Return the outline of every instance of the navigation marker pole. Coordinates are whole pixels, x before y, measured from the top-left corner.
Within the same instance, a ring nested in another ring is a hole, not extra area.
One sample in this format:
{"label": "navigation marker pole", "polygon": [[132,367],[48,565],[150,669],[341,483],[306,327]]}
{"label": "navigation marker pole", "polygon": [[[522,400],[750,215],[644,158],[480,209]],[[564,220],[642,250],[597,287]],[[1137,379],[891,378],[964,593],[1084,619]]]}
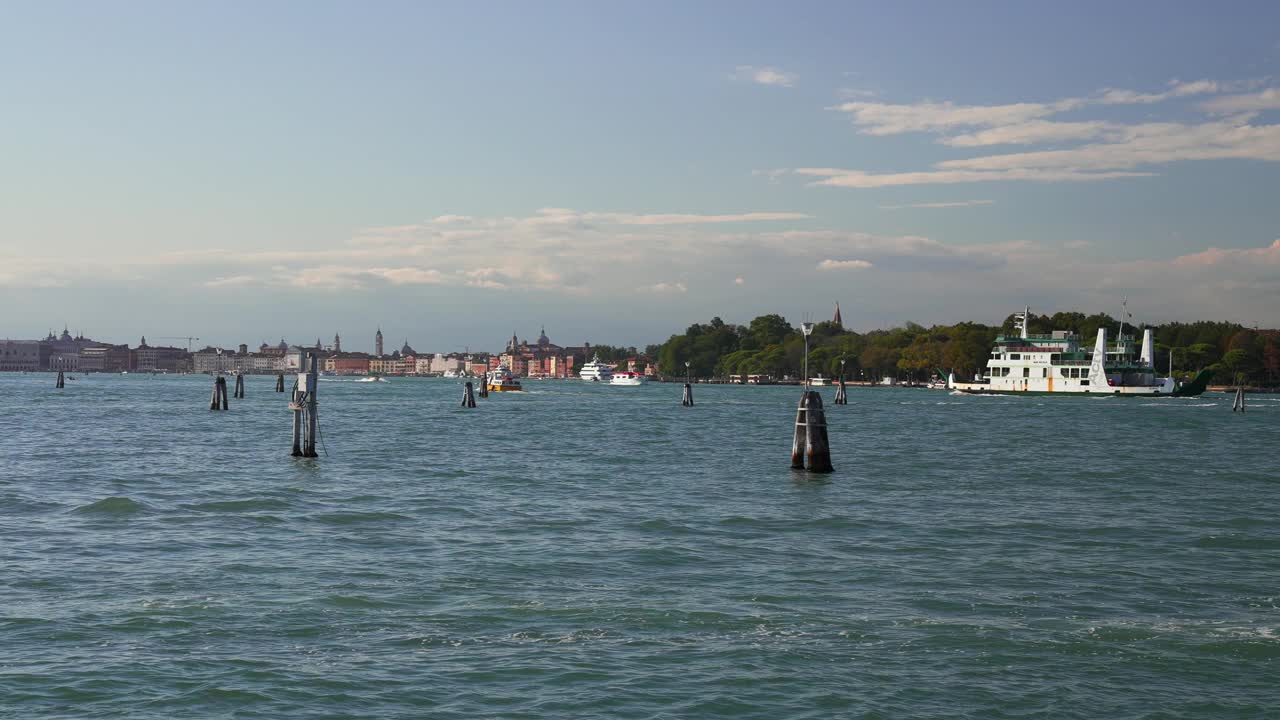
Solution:
{"label": "navigation marker pole", "polygon": [[475,408],[476,406],[475,398],[473,392],[473,383],[470,381],[466,381],[464,388],[464,393],[461,405],[464,408]]}
{"label": "navigation marker pole", "polygon": [[64,372],[61,370],[59,370],[57,375],[55,389],[64,389],[65,385]]}
{"label": "navigation marker pole", "polygon": [[800,401],[797,412],[792,451],[791,470],[807,470],[813,473],[829,473],[834,471],[831,461],[827,427],[820,394],[816,391],[805,390]]}
{"label": "navigation marker pole", "polygon": [[234,392],[233,396],[238,399],[242,399],[245,397],[244,392],[244,378],[243,373],[237,373]]}
{"label": "navigation marker pole", "polygon": [[296,380],[293,395],[293,400],[288,407],[294,412],[293,429],[293,446],[291,454],[295,457],[303,457],[314,458],[319,456],[316,451],[317,433],[317,399],[318,379],[317,356],[305,353],[301,357],[302,364]]}
{"label": "navigation marker pole", "polygon": [[282,393],[285,391],[284,382],[284,376],[282,373],[277,375],[277,379],[275,391],[278,393]]}
{"label": "navigation marker pole", "polygon": [[694,405],[692,394],[692,390],[690,378],[690,371],[691,361],[685,361],[686,373],[686,381],[684,385],[682,399],[682,406],[689,407]]}
{"label": "navigation marker pole", "polygon": [[840,361],[840,372],[838,388],[836,392],[833,404],[843,405],[847,404],[847,397],[844,370],[846,360],[842,357]]}

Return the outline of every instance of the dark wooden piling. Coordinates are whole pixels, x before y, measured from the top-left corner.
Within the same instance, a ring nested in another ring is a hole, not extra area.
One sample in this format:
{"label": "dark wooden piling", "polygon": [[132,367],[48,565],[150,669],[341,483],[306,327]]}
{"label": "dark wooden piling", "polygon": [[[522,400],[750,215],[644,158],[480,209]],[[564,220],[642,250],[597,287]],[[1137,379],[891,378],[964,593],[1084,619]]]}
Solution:
{"label": "dark wooden piling", "polygon": [[285,391],[284,374],[278,374],[275,391],[278,393],[282,393]]}
{"label": "dark wooden piling", "polygon": [[1238,387],[1235,396],[1233,403],[1233,412],[1245,412],[1245,395],[1243,387]]}
{"label": "dark wooden piling", "polygon": [[318,357],[313,354],[306,354],[302,357],[301,370],[296,381],[292,401],[288,406],[293,412],[293,445],[291,454],[296,457],[318,458],[317,450],[318,430],[318,404],[317,400],[318,382]]}
{"label": "dark wooden piling", "polygon": [[244,392],[244,377],[242,373],[237,373],[234,392],[234,397],[238,399],[242,399],[245,397]]}
{"label": "dark wooden piling", "polygon": [[837,390],[832,404],[843,405],[847,404],[847,393],[845,380],[842,374],[839,379]]}
{"label": "dark wooden piling", "polygon": [[815,391],[809,391],[806,406],[806,451],[807,468],[809,472],[818,473],[828,473],[834,470],[831,461],[826,421],[820,394]]}
{"label": "dark wooden piling", "polygon": [[478,393],[481,398],[489,398],[488,379],[487,373],[480,377],[480,387]]}
{"label": "dark wooden piling", "polygon": [[57,375],[55,389],[65,389],[65,380],[63,371],[59,370]]}
{"label": "dark wooden piling", "polygon": [[802,396],[797,411],[793,440],[791,468],[795,470],[807,470],[814,473],[828,473],[834,470],[831,461],[826,421],[820,394],[816,391],[806,390]]}
{"label": "dark wooden piling", "polygon": [[220,410],[224,411],[228,409],[229,405],[227,397],[226,378],[221,376],[215,378],[211,400],[210,409],[216,411]]}
{"label": "dark wooden piling", "polygon": [[694,405],[691,382],[686,382],[683,387],[682,406],[690,407]]}
{"label": "dark wooden piling", "polygon": [[806,438],[807,415],[806,408],[807,392],[802,397],[798,407],[794,430],[793,444],[791,456],[791,468],[795,470],[801,470],[805,469],[804,458],[804,453]]}
{"label": "dark wooden piling", "polygon": [[476,405],[473,388],[473,384],[471,381],[467,381],[464,386],[464,393],[461,405],[464,408],[475,408]]}

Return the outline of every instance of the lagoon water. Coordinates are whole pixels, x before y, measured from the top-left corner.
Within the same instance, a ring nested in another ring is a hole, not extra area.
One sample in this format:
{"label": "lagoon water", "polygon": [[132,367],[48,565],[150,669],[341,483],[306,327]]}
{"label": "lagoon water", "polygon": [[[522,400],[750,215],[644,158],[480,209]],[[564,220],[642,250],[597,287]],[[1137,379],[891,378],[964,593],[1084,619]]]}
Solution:
{"label": "lagoon water", "polygon": [[209,377],[82,376],[55,392],[53,375],[0,375],[0,717],[812,718],[853,717],[1255,718],[1280,715],[1280,396],[1251,397],[1248,413],[1234,416],[1228,396],[1155,400],[965,397],[927,390],[850,388],[849,406],[827,406],[836,474],[811,478],[787,470],[797,387],[697,386],[693,409],[679,406],[680,385],[617,388],[574,382],[529,382],[527,394],[493,395],[464,411],[456,380],[408,379],[379,383],[322,380],[320,417],[326,455],[315,461],[289,458],[290,417],[271,377],[247,377],[247,397],[225,413],[208,412]]}

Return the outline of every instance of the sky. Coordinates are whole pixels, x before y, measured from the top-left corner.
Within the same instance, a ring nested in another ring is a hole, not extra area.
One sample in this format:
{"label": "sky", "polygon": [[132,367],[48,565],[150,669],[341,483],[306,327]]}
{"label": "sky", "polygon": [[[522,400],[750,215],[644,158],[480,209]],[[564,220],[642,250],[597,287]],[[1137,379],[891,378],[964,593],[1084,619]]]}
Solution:
{"label": "sky", "polygon": [[532,341],[543,326],[554,343],[646,345],[716,316],[733,323],[774,311],[793,321],[827,318],[838,301],[847,327],[863,330],[905,323],[997,322],[1027,304],[1035,311],[1120,312],[1122,299],[1141,322],[1210,319],[1280,326],[1280,4],[972,2],[334,3],[0,2],[0,337],[33,338],[64,326],[113,343],[194,335],[202,345],[343,339],[343,349],[372,350],[374,330],[421,350],[499,349],[513,331]]}

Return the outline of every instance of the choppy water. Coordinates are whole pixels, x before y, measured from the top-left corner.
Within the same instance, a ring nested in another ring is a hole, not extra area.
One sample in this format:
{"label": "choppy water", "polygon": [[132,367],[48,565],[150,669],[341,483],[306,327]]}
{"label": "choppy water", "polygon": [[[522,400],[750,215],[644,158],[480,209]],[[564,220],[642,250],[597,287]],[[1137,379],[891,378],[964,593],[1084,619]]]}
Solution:
{"label": "choppy water", "polygon": [[693,409],[679,406],[679,385],[618,388],[548,381],[463,411],[456,381],[321,382],[321,420],[327,456],[311,462],[288,457],[290,417],[271,377],[248,377],[248,397],[224,413],[208,412],[208,377],[85,376],[58,392],[50,375],[0,375],[0,717],[351,717],[518,718],[1141,717],[1250,718],[1280,715],[1280,472],[1280,396],[1253,399],[1245,416],[1232,415],[1228,396],[1160,400],[959,397],[923,390],[851,388],[848,407],[828,406],[836,474],[814,480],[787,470],[796,388],[698,386]]}

